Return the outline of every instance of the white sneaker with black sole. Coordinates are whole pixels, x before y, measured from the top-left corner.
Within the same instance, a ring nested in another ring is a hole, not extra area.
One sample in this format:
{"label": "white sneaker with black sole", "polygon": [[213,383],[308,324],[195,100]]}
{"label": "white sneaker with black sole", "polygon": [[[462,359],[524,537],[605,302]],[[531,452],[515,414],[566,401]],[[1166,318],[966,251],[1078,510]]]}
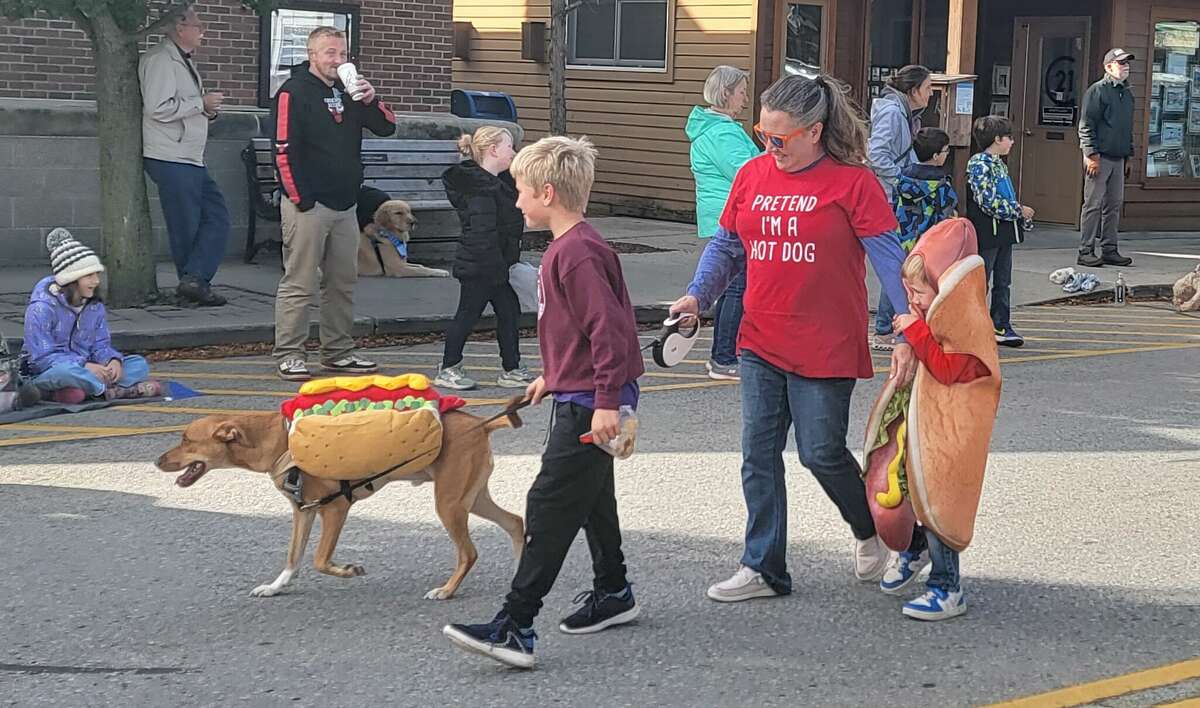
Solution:
{"label": "white sneaker with black sole", "polygon": [[297,356],[288,356],[278,363],[277,368],[277,373],[281,379],[289,381],[306,381],[312,378],[311,373],[303,357]]}
{"label": "white sneaker with black sole", "polygon": [[705,365],[710,379],[717,380],[740,381],[740,370],[738,364],[725,365],[719,364],[712,360],[708,360]]}
{"label": "white sneaker with black sole", "polygon": [[720,602],[738,602],[755,598],[780,596],[778,592],[771,588],[760,573],[746,566],[740,566],[737,572],[727,580],[715,584],[709,587],[706,594],[710,599]]}

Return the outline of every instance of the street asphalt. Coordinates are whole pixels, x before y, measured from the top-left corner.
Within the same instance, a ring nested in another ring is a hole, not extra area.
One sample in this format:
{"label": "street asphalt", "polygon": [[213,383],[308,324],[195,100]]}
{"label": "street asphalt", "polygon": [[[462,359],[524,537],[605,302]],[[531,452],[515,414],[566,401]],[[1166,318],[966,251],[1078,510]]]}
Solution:
{"label": "street asphalt", "polygon": [[[5,572],[0,575],[0,704],[73,706],[314,705],[476,706],[981,705],[1052,692],[1027,705],[1151,705],[1200,697],[1200,565],[1194,538],[1200,527],[1200,320],[1149,305],[1021,308],[1013,316],[1028,345],[1003,352],[1004,389],[975,541],[961,559],[969,613],[946,623],[922,624],[900,616],[902,602],[852,578],[850,532],[790,447],[788,454],[789,560],[797,591],[789,597],[722,606],[705,598],[704,588],[737,570],[745,518],[739,480],[739,387],[706,379],[700,346],[683,365],[667,371],[648,363],[638,453],[617,465],[619,503],[630,575],[643,614],[637,623],[588,637],[563,636],[555,628],[576,593],[591,586],[585,541],[578,539],[538,622],[537,669],[522,673],[451,648],[439,631],[447,621],[487,621],[497,610],[514,568],[508,538],[488,522],[471,523],[481,557],[454,600],[423,600],[453,568],[454,551],[432,508],[432,488],[395,484],[353,508],[335,559],[365,564],[369,575],[348,580],[319,575],[306,563],[286,595],[253,599],[249,590],[279,574],[290,533],[289,506],[264,477],[243,471],[212,471],[191,489],[177,488],[151,461],[178,441],[180,426],[207,412],[272,409],[296,388],[273,377],[266,357],[159,363],[156,374],[207,392],[203,397],[53,417],[0,428],[0,538]],[[525,410],[526,428],[496,433],[492,494],[501,506],[522,514],[524,494],[535,475],[549,410]],[[368,351],[392,373],[435,370],[440,348],[428,346]],[[884,377],[888,360],[880,355],[876,380],[861,382],[853,399],[850,447],[860,455],[864,419]],[[472,342],[467,369],[482,378],[499,373],[495,343]],[[509,392],[489,386],[471,394],[472,412],[491,413]],[[526,341],[527,364],[537,368],[536,342]]]}

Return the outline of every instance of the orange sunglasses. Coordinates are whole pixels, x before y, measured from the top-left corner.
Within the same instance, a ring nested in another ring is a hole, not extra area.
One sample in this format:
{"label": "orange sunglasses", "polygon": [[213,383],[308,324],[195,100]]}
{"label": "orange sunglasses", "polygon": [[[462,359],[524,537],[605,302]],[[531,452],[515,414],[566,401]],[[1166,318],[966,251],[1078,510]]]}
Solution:
{"label": "orange sunglasses", "polygon": [[769,145],[779,149],[784,149],[789,141],[808,130],[805,128],[800,128],[788,134],[780,134],[770,133],[762,129],[760,124],[756,124],[753,129],[755,134],[764,145]]}

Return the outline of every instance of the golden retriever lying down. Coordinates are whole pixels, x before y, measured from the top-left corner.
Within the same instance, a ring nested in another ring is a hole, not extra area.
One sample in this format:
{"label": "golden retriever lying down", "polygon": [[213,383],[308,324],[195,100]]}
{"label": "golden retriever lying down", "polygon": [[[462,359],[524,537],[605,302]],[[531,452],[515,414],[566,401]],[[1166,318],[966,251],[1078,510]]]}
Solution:
{"label": "golden retriever lying down", "polygon": [[402,200],[392,199],[382,203],[375,211],[373,221],[364,226],[360,236],[357,259],[359,276],[414,277],[449,277],[449,271],[424,266],[408,262],[407,248],[412,228],[417,222],[408,203]]}

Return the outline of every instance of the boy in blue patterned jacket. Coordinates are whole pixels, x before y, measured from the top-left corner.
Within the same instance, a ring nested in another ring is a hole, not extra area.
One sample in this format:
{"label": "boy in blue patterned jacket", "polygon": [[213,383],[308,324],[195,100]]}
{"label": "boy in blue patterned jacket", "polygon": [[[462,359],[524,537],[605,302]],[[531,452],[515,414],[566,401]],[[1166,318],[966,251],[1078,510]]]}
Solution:
{"label": "boy in blue patterned jacket", "polygon": [[971,157],[967,166],[968,201],[967,214],[976,231],[979,254],[984,261],[986,276],[991,285],[991,314],[997,343],[1001,346],[1021,347],[1025,340],[1011,326],[1010,312],[1011,306],[1012,250],[1014,245],[1024,241],[1024,232],[1031,228],[1035,210],[1019,202],[1003,157],[1009,154],[1014,144],[1011,120],[1000,116],[985,116],[976,120],[973,126],[973,137],[980,152]]}
{"label": "boy in blue patterned jacket", "polygon": [[921,235],[934,225],[955,215],[958,197],[944,168],[944,164],[948,156],[950,137],[944,130],[926,127],[919,130],[913,141],[913,149],[918,162],[905,167],[899,180],[896,192],[895,209],[900,228],[900,240],[905,252],[911,252]]}

